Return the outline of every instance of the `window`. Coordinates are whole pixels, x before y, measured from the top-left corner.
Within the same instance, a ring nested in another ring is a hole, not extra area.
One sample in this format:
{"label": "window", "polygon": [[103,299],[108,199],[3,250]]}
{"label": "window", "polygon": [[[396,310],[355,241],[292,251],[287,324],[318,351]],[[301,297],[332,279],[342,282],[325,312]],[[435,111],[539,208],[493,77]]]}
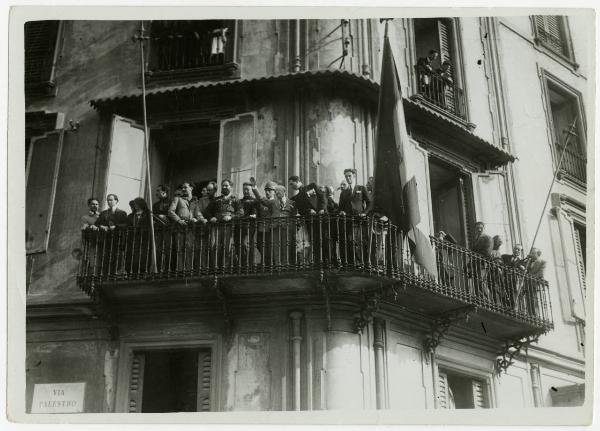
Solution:
{"label": "window", "polygon": [[225,77],[239,77],[234,51],[236,32],[236,20],[195,20],[177,21],[170,21],[153,21],[151,25],[150,44],[150,52],[148,60],[148,74],[150,83],[163,79],[171,80],[179,78],[184,78],[189,80],[198,79],[221,79]]}
{"label": "window", "polygon": [[[562,160],[560,163],[560,171],[568,178],[582,184],[586,184],[586,169],[587,165],[586,150],[583,128],[583,123],[578,96],[562,88],[552,81],[547,81],[547,87],[554,143],[556,165],[560,160],[562,154]],[[569,133],[570,127],[575,120],[575,126],[573,131]]]}
{"label": "window", "polygon": [[571,47],[567,24],[567,18],[563,16],[537,15],[534,18],[536,42],[547,48],[551,51],[566,59],[573,60],[573,55]]}
{"label": "window", "polygon": [[25,34],[25,88],[26,96],[43,95],[47,95],[51,94],[55,86],[54,79],[54,68],[56,60],[56,50],[59,33],[60,21],[31,21],[26,23],[24,28]]}
{"label": "window", "polygon": [[[429,18],[427,19],[414,19],[415,54],[418,60],[415,66],[417,81],[417,93],[430,103],[446,112],[462,118],[466,117],[464,93],[461,86],[460,65],[460,57],[456,35],[457,27],[453,19],[449,18]],[[429,55],[433,49],[438,53],[435,57]]]}
{"label": "window", "polygon": [[458,244],[466,247],[470,246],[471,230],[474,223],[471,187],[471,183],[468,177],[452,166],[432,157],[431,156],[429,166],[434,228],[435,232],[443,231],[451,235]]}
{"label": "window", "polygon": [[131,413],[201,412],[211,410],[211,397],[212,363],[211,349],[180,348],[169,350],[140,350],[132,352],[129,370],[129,383],[128,388],[127,411]]}
{"label": "window", "polygon": [[486,383],[484,380],[475,378],[469,376],[440,369],[438,373],[438,406],[442,409],[461,409],[490,408],[489,397]]}

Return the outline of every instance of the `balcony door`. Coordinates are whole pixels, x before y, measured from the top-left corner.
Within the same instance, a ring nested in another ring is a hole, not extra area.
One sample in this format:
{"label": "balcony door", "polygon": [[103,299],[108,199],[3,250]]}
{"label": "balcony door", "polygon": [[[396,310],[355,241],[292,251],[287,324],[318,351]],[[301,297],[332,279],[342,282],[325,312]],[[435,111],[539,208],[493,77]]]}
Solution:
{"label": "balcony door", "polygon": [[473,213],[471,185],[468,177],[456,168],[432,157],[429,165],[434,229],[436,233],[441,230],[453,237],[458,244],[467,247],[469,246],[470,232],[473,221]]}
{"label": "balcony door", "polygon": [[247,181],[252,177],[256,177],[257,153],[256,130],[256,118],[255,113],[244,113],[236,116],[232,118],[221,121],[219,164],[219,181],[226,179],[233,181],[233,193],[237,196],[241,196],[243,182]]}

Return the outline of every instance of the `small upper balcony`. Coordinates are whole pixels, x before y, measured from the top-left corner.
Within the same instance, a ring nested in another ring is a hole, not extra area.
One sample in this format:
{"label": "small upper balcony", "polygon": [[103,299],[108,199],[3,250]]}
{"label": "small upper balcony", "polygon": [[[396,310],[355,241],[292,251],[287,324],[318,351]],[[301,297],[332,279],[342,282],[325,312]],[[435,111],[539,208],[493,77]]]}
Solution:
{"label": "small upper balcony", "polygon": [[466,121],[466,103],[464,91],[455,84],[450,74],[443,74],[431,71],[425,71],[416,66],[417,88],[417,94],[413,97],[422,98],[436,109]]}
{"label": "small upper balcony", "polygon": [[280,299],[296,296],[305,299],[319,294],[318,284],[324,281],[329,285],[332,297],[342,300],[373,294],[392,307],[396,305],[424,316],[435,316],[467,307],[473,309],[475,317],[468,320],[473,330],[481,331],[483,325],[488,335],[500,339],[545,333],[552,327],[548,298],[548,286],[545,280],[532,277],[518,269],[500,264],[452,243],[431,238],[437,261],[437,275],[428,275],[412,259],[403,233],[394,225],[369,217],[314,216],[265,219],[250,219],[204,224],[154,225],[156,268],[153,264],[153,252],[150,229],[130,228],[105,232],[88,230],[83,232],[83,248],[77,283],[87,293],[117,304],[136,304],[205,301],[215,295],[213,283],[219,280],[224,284],[226,296],[243,301],[267,295]]}

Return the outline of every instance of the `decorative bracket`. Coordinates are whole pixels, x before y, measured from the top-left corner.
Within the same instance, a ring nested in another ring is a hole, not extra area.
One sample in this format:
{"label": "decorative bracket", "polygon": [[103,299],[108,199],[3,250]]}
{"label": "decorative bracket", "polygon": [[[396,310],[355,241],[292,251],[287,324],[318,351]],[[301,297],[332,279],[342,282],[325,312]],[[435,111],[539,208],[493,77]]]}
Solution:
{"label": "decorative bracket", "polygon": [[506,373],[508,368],[514,363],[513,358],[520,352],[523,347],[527,347],[533,342],[537,343],[539,339],[540,334],[530,336],[522,337],[511,341],[511,340],[506,341],[504,346],[498,354],[495,365],[495,370],[497,375],[501,375],[502,371]]}
{"label": "decorative bracket", "polygon": [[360,310],[355,316],[354,322],[355,332],[362,334],[367,324],[371,322],[373,318],[373,314],[378,310],[379,306],[381,295],[376,293],[368,297],[363,293]]}
{"label": "decorative bracket", "polygon": [[326,316],[327,325],[326,330],[331,332],[331,311],[329,297],[329,287],[326,279],[324,275],[323,271],[321,271],[320,276],[320,284],[323,295],[325,300]]}
{"label": "decorative bracket", "polygon": [[221,301],[224,321],[224,325],[226,336],[230,337],[233,324],[232,318],[231,317],[229,304],[226,296],[219,282],[218,277],[215,276],[213,282],[213,286],[218,299]]}
{"label": "decorative bracket", "polygon": [[428,356],[432,357],[437,347],[440,343],[442,338],[447,332],[452,324],[463,320],[468,321],[469,315],[476,310],[476,306],[466,306],[436,315],[431,323],[431,329],[429,333],[423,341],[423,347]]}

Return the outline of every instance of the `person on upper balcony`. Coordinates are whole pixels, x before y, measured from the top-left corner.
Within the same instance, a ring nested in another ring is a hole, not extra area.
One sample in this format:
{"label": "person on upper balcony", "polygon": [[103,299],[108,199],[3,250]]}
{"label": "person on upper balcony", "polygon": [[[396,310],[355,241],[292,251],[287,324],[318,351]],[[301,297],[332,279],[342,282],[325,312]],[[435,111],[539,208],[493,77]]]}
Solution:
{"label": "person on upper balcony", "polygon": [[81,218],[82,223],[81,230],[84,230],[89,228],[95,230],[98,228],[95,225],[98,219],[100,214],[98,210],[99,208],[99,201],[97,198],[93,197],[87,200],[88,209],[89,209],[88,213]]}
{"label": "person on upper balcony", "polygon": [[166,223],[168,220],[168,213],[171,202],[169,195],[169,186],[162,184],[157,186],[155,195],[158,200],[152,204],[152,213],[162,221]]}
{"label": "person on upper balcony", "polygon": [[501,256],[504,265],[519,269],[525,271],[525,266],[523,256],[522,257],[523,248],[520,243],[513,246],[513,254],[504,254]]}
{"label": "person on upper balcony", "polygon": [[97,220],[95,225],[104,231],[113,230],[117,228],[123,228],[127,226],[127,213],[124,211],[118,208],[118,204],[119,200],[117,194],[108,194],[106,199],[109,208],[101,212]]}
{"label": "person on upper balcony", "polygon": [[444,60],[441,65],[441,67],[436,70],[436,72],[440,77],[445,84],[450,86],[453,85],[452,66],[452,64],[450,60]]}
{"label": "person on upper balcony", "polygon": [[258,201],[253,194],[253,186],[252,182],[244,182],[242,190],[243,195],[240,201],[242,205],[244,213],[244,217],[256,218],[258,211]]}
{"label": "person on upper balcony", "polygon": [[540,249],[536,248],[532,248],[528,257],[528,262],[526,268],[527,274],[533,277],[543,279],[545,271],[546,265],[546,261],[540,258],[542,253]]}
{"label": "person on upper balcony", "polygon": [[148,228],[150,220],[150,215],[146,201],[142,197],[138,197],[133,200],[132,211],[128,216],[128,226],[144,228]]}
{"label": "person on upper balcony", "polygon": [[473,244],[471,248],[473,251],[485,257],[491,257],[493,248],[493,241],[491,237],[484,232],[485,226],[486,225],[482,222],[479,221],[475,223],[475,234]]}
{"label": "person on upper balcony", "polygon": [[436,49],[431,49],[426,57],[420,57],[417,61],[417,70],[419,81],[419,87],[422,92],[428,92],[432,80],[431,77],[434,71],[434,62],[439,58],[439,53]]}
{"label": "person on upper balcony", "polygon": [[193,186],[191,182],[187,181],[182,183],[180,188],[181,192],[181,196],[175,196],[171,203],[168,211],[168,215],[171,220],[176,223],[183,226],[189,223],[194,223],[198,221],[205,223],[206,220],[198,208],[198,200],[193,195]]}
{"label": "person on upper balcony", "polygon": [[206,212],[212,223],[219,221],[227,222],[237,218],[243,217],[244,213],[242,205],[240,201],[232,192],[233,182],[227,179],[224,179],[221,184],[221,195],[215,198],[211,202],[207,208]]}
{"label": "person on upper balcony", "polygon": [[288,182],[291,189],[296,192],[290,199],[294,202],[299,214],[303,216],[307,216],[321,214],[325,214],[327,206],[325,195],[320,192],[318,187],[315,183],[311,183],[305,186],[302,182],[299,177],[294,175],[295,176],[290,176]]}
{"label": "person on upper balcony", "polygon": [[356,177],[357,173],[356,169],[350,168],[344,169],[344,175],[346,182],[348,185],[346,189],[341,192],[339,200],[339,213],[341,216],[348,215],[366,216],[369,207],[371,202],[369,194],[365,186],[356,184]]}

